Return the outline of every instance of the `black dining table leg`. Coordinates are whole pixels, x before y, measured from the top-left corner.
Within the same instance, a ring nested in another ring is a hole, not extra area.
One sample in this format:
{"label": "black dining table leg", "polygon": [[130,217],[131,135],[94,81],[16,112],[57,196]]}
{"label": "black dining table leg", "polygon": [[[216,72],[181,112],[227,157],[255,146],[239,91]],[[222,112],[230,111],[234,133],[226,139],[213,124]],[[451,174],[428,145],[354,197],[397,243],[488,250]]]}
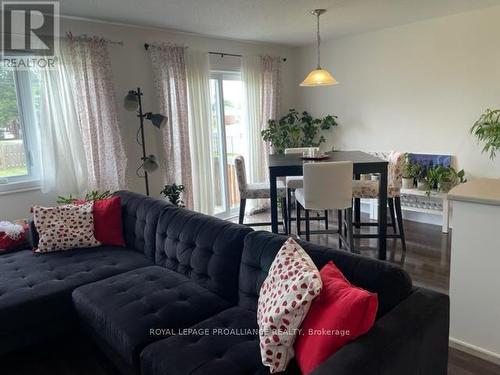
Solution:
{"label": "black dining table leg", "polygon": [[271,229],[273,233],[278,233],[278,218],[277,195],[277,178],[272,172],[272,170],[270,170],[270,189],[271,211]]}
{"label": "black dining table leg", "polygon": [[379,189],[378,214],[378,223],[379,221],[378,230],[378,258],[381,260],[386,260],[387,236],[387,201],[388,177],[387,164],[380,173]]}
{"label": "black dining table leg", "polygon": [[[355,226],[358,230],[360,228],[361,214],[361,202],[360,198],[354,198],[354,220]],[[354,176],[355,180],[359,180],[360,178],[360,174],[355,174]]]}

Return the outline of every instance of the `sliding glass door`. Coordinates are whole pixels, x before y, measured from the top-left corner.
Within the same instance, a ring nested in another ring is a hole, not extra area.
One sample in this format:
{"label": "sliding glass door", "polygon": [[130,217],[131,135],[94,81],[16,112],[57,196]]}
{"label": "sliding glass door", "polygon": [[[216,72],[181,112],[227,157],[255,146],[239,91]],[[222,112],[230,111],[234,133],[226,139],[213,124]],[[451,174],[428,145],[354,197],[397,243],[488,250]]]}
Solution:
{"label": "sliding glass door", "polygon": [[239,206],[239,196],[234,163],[234,156],[239,155],[247,156],[247,136],[243,121],[243,88],[240,74],[233,72],[211,72],[210,87],[212,116],[211,127],[212,159],[214,201],[214,214],[221,217],[227,217],[233,215]]}

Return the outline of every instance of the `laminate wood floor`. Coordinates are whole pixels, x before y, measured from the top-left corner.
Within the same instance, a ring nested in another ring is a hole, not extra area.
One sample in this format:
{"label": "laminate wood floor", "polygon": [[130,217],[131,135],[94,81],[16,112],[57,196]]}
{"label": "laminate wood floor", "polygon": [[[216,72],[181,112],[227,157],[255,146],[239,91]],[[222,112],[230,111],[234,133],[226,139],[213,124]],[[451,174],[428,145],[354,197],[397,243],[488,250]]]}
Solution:
{"label": "laminate wood floor", "polygon": [[[71,342],[63,345],[56,343],[23,350],[0,358],[0,375],[119,375],[112,365],[90,341],[78,337]],[[415,284],[447,293],[449,283],[450,237],[441,233],[441,227],[411,222],[405,222],[408,249],[405,262],[403,266],[411,275]],[[450,348],[448,375],[500,375],[500,367],[478,358],[454,349]],[[398,264],[401,254],[401,248],[398,241],[389,240],[388,244],[390,261]],[[363,240],[358,244],[363,249],[362,253],[367,256],[376,257],[376,240]],[[336,247],[337,241],[334,235],[317,235],[310,238],[312,242]],[[269,213],[264,213],[247,218],[248,220],[269,221]],[[331,225],[335,228],[336,222],[332,221]],[[255,229],[261,230],[266,228],[259,227]]]}

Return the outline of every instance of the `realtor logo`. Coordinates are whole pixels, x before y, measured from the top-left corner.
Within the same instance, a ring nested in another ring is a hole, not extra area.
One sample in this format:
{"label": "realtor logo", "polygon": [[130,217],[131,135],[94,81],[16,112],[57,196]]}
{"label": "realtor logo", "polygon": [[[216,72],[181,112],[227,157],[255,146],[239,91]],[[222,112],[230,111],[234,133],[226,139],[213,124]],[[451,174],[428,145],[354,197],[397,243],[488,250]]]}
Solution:
{"label": "realtor logo", "polygon": [[2,13],[2,52],[4,56],[19,56],[29,54],[31,58],[38,56],[46,58],[56,56],[59,51],[59,1],[2,1],[1,7]]}

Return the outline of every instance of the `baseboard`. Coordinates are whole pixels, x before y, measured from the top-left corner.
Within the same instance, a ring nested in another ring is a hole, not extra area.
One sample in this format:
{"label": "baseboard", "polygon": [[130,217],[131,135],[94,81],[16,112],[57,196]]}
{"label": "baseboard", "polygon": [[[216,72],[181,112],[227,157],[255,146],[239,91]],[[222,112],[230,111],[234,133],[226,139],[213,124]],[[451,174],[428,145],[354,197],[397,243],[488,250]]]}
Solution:
{"label": "baseboard", "polygon": [[500,365],[500,354],[492,352],[487,350],[464,342],[451,337],[450,336],[449,341],[450,347],[459,350],[497,365]]}

